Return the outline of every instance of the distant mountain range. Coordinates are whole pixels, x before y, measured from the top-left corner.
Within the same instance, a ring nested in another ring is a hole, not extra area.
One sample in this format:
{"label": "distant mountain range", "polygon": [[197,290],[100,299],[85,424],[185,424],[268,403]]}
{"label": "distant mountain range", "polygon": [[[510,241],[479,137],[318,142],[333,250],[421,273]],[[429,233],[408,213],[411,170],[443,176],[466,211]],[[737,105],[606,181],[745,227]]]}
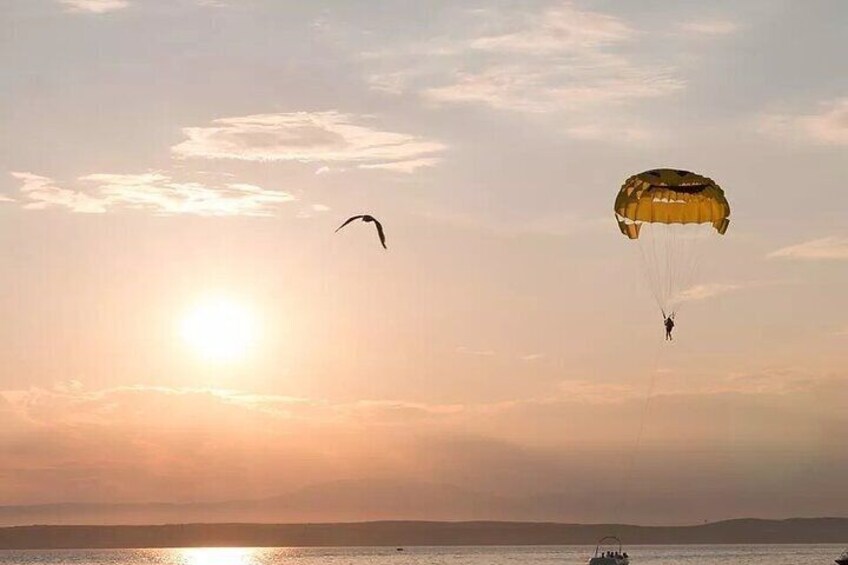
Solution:
{"label": "distant mountain range", "polygon": [[354,522],[384,520],[506,520],[547,519],[547,515],[534,514],[535,501],[504,498],[490,494],[471,491],[454,486],[419,482],[375,480],[351,480],[317,484],[283,495],[261,499],[188,503],[68,503],[16,506],[0,506],[0,526],[42,524],[59,525],[152,524],[175,523],[235,523]]}
{"label": "distant mountain range", "polygon": [[312,485],[286,494],[262,499],[183,503],[68,503],[13,506],[0,506],[0,526],[43,524],[58,525],[141,525],[171,523],[270,523],[349,522],[407,520],[428,521],[476,521],[481,520],[566,522],[573,521],[572,509],[579,508],[592,520],[599,512],[586,514],[587,507],[594,505],[606,513],[601,501],[611,501],[613,496],[589,496],[579,493],[572,494],[554,493],[525,497],[511,497],[476,491],[450,485],[400,480],[365,479],[337,481]]}
{"label": "distant mountain range", "polygon": [[[376,480],[349,480],[319,484],[279,496],[264,499],[190,503],[72,503],[37,505],[0,506],[0,547],[150,547],[192,545],[298,545],[547,544],[590,543],[608,533],[622,534],[628,543],[806,543],[819,542],[848,543],[848,518],[777,520],[735,520],[688,527],[651,527],[569,524],[572,509],[581,508],[581,514],[608,510],[601,504],[611,496],[554,493],[523,498],[499,496],[442,484]],[[157,527],[150,524],[184,524]]]}
{"label": "distant mountain range", "polygon": [[766,520],[747,519],[732,520],[696,526],[656,527],[508,522],[379,522],[320,524],[196,524],[149,526],[33,526],[0,528],[0,549],[120,548],[246,546],[250,547],[472,545],[537,545],[592,544],[603,535],[616,534],[629,546],[644,544],[711,544],[845,543],[848,538],[848,518],[817,518],[813,519]]}

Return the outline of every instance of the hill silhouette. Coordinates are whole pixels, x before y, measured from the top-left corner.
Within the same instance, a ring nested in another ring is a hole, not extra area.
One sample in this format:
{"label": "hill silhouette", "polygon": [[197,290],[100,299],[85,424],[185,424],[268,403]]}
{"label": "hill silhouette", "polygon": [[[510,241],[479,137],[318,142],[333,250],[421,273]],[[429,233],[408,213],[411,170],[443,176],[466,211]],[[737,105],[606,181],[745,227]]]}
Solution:
{"label": "hill silhouette", "polygon": [[[479,522],[484,521],[538,523],[605,523],[609,504],[618,493],[595,493],[589,498],[582,491],[540,493],[532,496],[506,496],[444,484],[399,480],[363,479],[314,484],[282,495],[260,499],[175,503],[70,503],[31,505],[0,506],[0,526],[55,525],[140,525],[163,524],[269,524],[395,522],[402,521],[425,522]],[[620,519],[633,523],[674,525],[687,523],[673,513],[674,507],[669,506],[669,513],[660,512],[644,519],[629,517]],[[772,512],[763,518],[782,518],[782,513]],[[631,506],[638,507],[640,501],[631,496]],[[799,510],[800,516],[809,515]]]}
{"label": "hill silhouette", "polygon": [[592,544],[601,536],[612,533],[620,536],[628,546],[642,544],[717,544],[844,543],[848,536],[848,517],[776,520],[739,519],[694,526],[669,526],[596,525],[507,522],[378,522],[319,524],[197,524],[142,526],[29,526],[0,528],[0,549],[124,548],[246,546],[260,547],[295,546],[542,545]]}
{"label": "hill silhouette", "polygon": [[314,484],[286,494],[262,499],[188,503],[67,503],[34,505],[0,506],[0,526],[41,524],[60,525],[105,525],[109,524],[138,525],[169,523],[237,523],[350,522],[402,520],[546,520],[557,521],[558,516],[539,515],[532,500],[526,501],[473,491],[450,485],[420,482],[365,479]]}

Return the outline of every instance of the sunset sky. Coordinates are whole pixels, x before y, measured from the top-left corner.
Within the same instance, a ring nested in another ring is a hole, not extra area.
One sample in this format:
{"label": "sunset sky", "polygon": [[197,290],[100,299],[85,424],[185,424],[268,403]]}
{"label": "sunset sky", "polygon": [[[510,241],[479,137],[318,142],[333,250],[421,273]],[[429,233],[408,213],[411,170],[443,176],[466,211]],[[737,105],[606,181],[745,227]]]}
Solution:
{"label": "sunset sky", "polygon": [[[848,77],[844,60],[848,4],[834,1],[560,1],[4,0],[0,13],[0,438],[0,505],[63,502],[213,501],[267,497],[335,481],[392,481],[414,490],[430,483],[523,500],[562,497],[557,511],[540,510],[537,519],[679,523],[725,518],[848,515],[848,195]],[[724,188],[732,208],[730,230],[711,244],[679,317],[675,343],[664,344],[660,316],[640,274],[633,246],[617,229],[611,204],[623,180],[635,172],[666,165],[706,173]],[[371,225],[358,223],[332,233],[346,217],[366,211],[383,220],[390,248],[382,250]],[[621,514],[621,490],[631,502]],[[314,519],[338,519],[331,509]]]}

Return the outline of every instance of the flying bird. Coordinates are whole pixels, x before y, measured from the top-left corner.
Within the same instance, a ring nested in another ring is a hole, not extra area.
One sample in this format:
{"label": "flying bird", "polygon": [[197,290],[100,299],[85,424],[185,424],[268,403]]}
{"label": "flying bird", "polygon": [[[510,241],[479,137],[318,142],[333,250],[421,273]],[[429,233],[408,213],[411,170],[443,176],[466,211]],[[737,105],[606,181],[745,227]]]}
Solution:
{"label": "flying bird", "polygon": [[375,224],[380,241],[385,250],[387,249],[385,236],[382,225],[377,219],[370,215],[366,214],[350,217],[334,231],[337,232],[355,220],[360,220],[367,223],[373,222]]}

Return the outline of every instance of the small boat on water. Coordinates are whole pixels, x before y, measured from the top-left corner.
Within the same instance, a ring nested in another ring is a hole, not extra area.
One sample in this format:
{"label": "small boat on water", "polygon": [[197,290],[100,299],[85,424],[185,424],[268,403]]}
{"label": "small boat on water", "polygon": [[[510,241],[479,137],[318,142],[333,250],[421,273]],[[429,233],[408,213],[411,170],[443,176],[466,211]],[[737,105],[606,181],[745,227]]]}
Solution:
{"label": "small boat on water", "polygon": [[[629,565],[630,561],[627,553],[622,551],[622,544],[619,538],[612,536],[607,536],[600,539],[597,544],[593,557],[589,560],[589,565]],[[617,550],[608,550],[609,545],[617,545]]]}
{"label": "small boat on water", "polygon": [[840,556],[839,558],[835,559],[835,563],[839,565],[848,565],[848,549],[846,549]]}

